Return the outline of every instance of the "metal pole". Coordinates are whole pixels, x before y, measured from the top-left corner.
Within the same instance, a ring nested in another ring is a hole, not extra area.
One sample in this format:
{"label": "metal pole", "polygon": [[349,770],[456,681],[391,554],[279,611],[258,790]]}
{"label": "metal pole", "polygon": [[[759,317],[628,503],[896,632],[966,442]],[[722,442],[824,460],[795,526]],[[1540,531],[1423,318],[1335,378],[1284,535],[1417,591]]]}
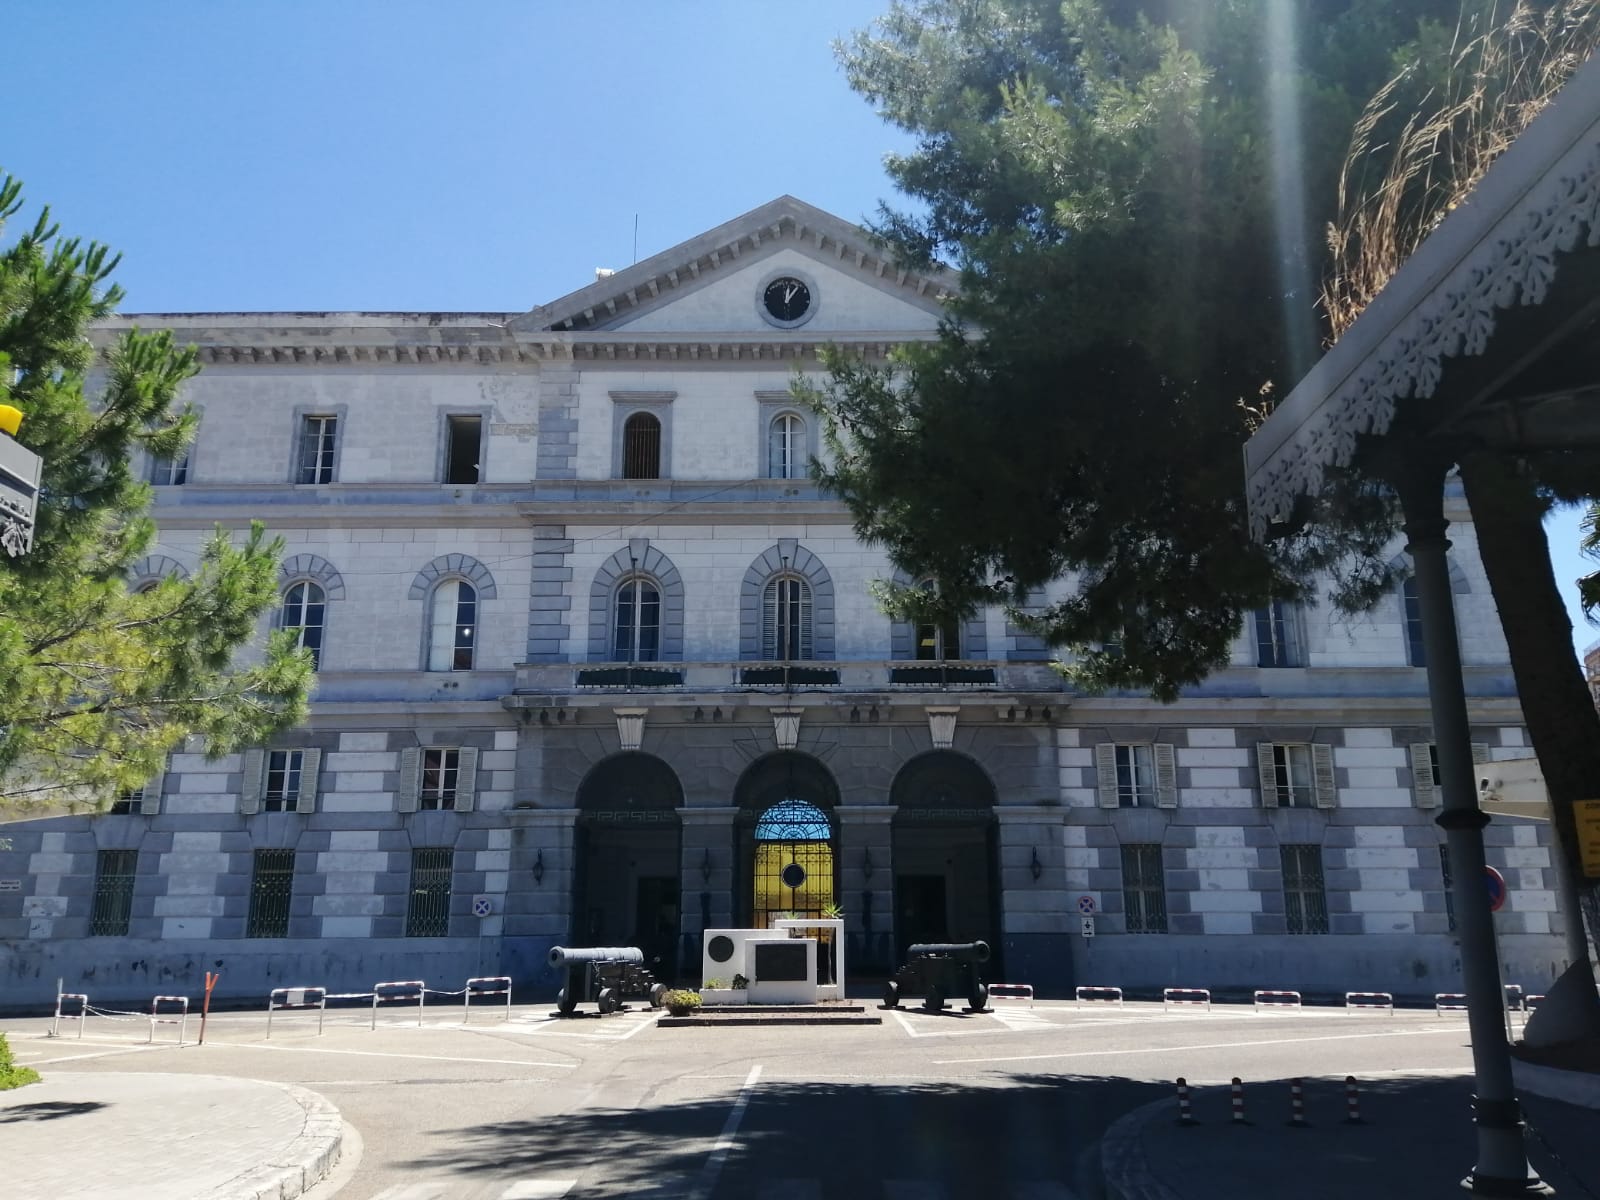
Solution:
{"label": "metal pole", "polygon": [[1551,1194],[1528,1162],[1523,1139],[1523,1124],[1512,1081],[1509,1047],[1502,1031],[1504,1000],[1491,913],[1484,885],[1486,865],[1482,832],[1489,819],[1478,807],[1464,684],[1448,568],[1448,523],[1442,506],[1447,461],[1423,457],[1411,446],[1412,453],[1393,479],[1404,508],[1407,549],[1413,560],[1421,619],[1430,703],[1443,793],[1442,809],[1436,821],[1446,832],[1452,872],[1475,1081],[1476,1163],[1461,1185],[1475,1195],[1526,1196]]}

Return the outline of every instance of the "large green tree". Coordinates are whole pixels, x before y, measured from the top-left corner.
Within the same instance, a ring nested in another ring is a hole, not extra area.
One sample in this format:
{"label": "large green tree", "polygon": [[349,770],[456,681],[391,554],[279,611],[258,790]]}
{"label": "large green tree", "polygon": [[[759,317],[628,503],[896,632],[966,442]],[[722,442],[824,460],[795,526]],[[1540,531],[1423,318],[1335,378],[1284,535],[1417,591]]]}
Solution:
{"label": "large green tree", "polygon": [[[19,558],[0,556],[0,815],[19,816],[34,810],[101,805],[159,773],[166,753],[193,734],[214,754],[265,738],[304,719],[313,674],[309,659],[283,632],[254,648],[262,616],[276,605],[280,544],[255,525],[238,541],[221,530],[206,544],[191,577],[165,579],[147,591],[131,591],[127,571],[154,543],[149,487],[135,475],[136,454],[180,455],[194,435],[195,417],[177,400],[183,384],[198,371],[195,355],[164,332],[127,332],[99,359],[88,337],[90,325],[113,312],[123,293],[108,281],[118,261],[101,245],[61,237],[45,209],[20,237],[0,248],[0,399],[25,413],[17,440],[43,458],[41,495],[33,549]],[[19,181],[0,174],[0,226],[22,210]]]}

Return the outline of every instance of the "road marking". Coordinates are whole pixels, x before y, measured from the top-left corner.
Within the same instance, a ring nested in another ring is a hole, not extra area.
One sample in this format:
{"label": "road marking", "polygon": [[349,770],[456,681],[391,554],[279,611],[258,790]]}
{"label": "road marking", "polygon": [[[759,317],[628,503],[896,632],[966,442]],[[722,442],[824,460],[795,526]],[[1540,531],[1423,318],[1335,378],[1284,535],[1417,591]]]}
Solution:
{"label": "road marking", "polygon": [[525,1180],[514,1183],[500,1194],[499,1200],[558,1200],[566,1195],[577,1182],[576,1178],[562,1180]]}
{"label": "road marking", "polygon": [[526,1060],[516,1060],[412,1054],[279,1045],[240,1043],[218,1043],[230,1049],[251,1049],[285,1053],[302,1053],[372,1057],[392,1059],[451,1062],[507,1066],[541,1067],[564,1069],[575,1069],[579,1064]]}
{"label": "road marking", "polygon": [[1026,1009],[1007,1009],[993,1008],[990,1014],[999,1024],[1012,1031],[1029,1032],[1037,1031],[1043,1028],[1060,1028],[1060,1026],[1037,1013]]}
{"label": "road marking", "polygon": [[1428,1033],[1447,1033],[1459,1036],[1462,1031],[1458,1026],[1441,1028],[1374,1031],[1337,1035],[1240,1041],[1235,1042],[1086,1051],[1016,1056],[987,1056],[980,1058],[948,1060],[934,1060],[933,1065],[949,1065],[961,1063],[1031,1061],[1068,1058],[1103,1057],[1156,1053],[1169,1054],[1199,1050],[1228,1049],[1379,1037],[1412,1036]]}
{"label": "road marking", "polygon": [[906,1016],[897,1009],[889,1009],[891,1014],[911,1038],[933,1038],[971,1036],[981,1034],[994,1034],[999,1032],[989,1025],[977,1028],[947,1029],[936,1031],[917,1031]]}
{"label": "road marking", "polygon": [[567,1023],[558,1018],[546,1018],[536,1025],[532,1020],[511,1023],[507,1026],[512,1032],[524,1033],[530,1036],[576,1038],[592,1041],[619,1042],[629,1039],[645,1029],[654,1027],[656,1017],[660,1014],[654,1012],[637,1014],[644,1019],[632,1022],[626,1033],[603,1032],[598,1028],[590,1032],[559,1027]]}
{"label": "road marking", "polygon": [[737,1131],[755,1086],[762,1073],[762,1066],[756,1063],[750,1070],[710,1156],[695,1185],[688,1194],[687,1200],[707,1200],[715,1189],[725,1162],[736,1140]]}
{"label": "road marking", "polygon": [[63,1056],[52,1058],[40,1059],[36,1065],[46,1065],[64,1063],[82,1060],[147,1052],[151,1050],[164,1049],[173,1044],[161,1044],[157,1045],[143,1045],[127,1048]]}

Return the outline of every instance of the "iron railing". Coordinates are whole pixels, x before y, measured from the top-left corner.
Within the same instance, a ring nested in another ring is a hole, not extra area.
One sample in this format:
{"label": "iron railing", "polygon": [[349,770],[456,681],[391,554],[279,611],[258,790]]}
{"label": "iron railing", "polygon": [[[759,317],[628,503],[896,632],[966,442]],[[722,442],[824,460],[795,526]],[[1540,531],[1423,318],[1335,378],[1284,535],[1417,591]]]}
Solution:
{"label": "iron railing", "polygon": [[249,912],[247,922],[246,936],[254,938],[279,938],[288,936],[288,931],[296,853],[291,849],[261,849],[255,851],[254,858]]}
{"label": "iron railing", "polygon": [[411,937],[441,937],[448,933],[453,851],[448,847],[413,848],[406,934]]}
{"label": "iron railing", "polygon": [[123,936],[129,932],[132,899],[137,871],[137,849],[107,849],[98,851],[90,934],[97,936]]}

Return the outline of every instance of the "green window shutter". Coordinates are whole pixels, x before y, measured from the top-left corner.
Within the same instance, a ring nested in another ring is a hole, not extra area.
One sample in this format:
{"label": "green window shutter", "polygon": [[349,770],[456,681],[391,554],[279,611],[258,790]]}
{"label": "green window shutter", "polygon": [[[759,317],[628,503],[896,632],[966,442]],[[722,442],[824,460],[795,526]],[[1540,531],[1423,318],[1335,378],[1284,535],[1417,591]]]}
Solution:
{"label": "green window shutter", "polygon": [[1258,768],[1262,806],[1267,807],[1279,807],[1279,800],[1274,755],[1274,744],[1269,742],[1257,744]]}
{"label": "green window shutter", "polygon": [[1413,743],[1410,747],[1410,760],[1417,806],[1421,808],[1431,808],[1438,807],[1440,803],[1440,789],[1434,786],[1432,760],[1432,743]]}
{"label": "green window shutter", "polygon": [[1178,794],[1175,755],[1175,749],[1172,744],[1158,744],[1153,745],[1153,754],[1156,784],[1157,806],[1163,808],[1178,808]]}
{"label": "green window shutter", "polygon": [[312,813],[316,811],[316,804],[322,751],[318,749],[307,749],[302,752],[302,760],[299,791],[295,803],[295,811],[301,813]]}
{"label": "green window shutter", "polygon": [[458,812],[471,811],[475,805],[476,774],[479,751],[474,747],[462,747],[459,752],[455,808]]}
{"label": "green window shutter", "polygon": [[1337,806],[1337,788],[1333,757],[1333,747],[1329,744],[1313,744],[1311,748],[1315,799],[1315,805],[1319,808],[1332,808]]}
{"label": "green window shutter", "polygon": [[1097,745],[1095,749],[1098,805],[1103,808],[1115,809],[1119,807],[1115,751],[1115,743],[1105,742]]}
{"label": "green window shutter", "polygon": [[400,754],[400,764],[397,794],[397,811],[402,812],[416,812],[419,807],[421,748],[411,747],[402,750]]}
{"label": "green window shutter", "polygon": [[248,815],[260,812],[264,778],[265,751],[258,749],[246,750],[242,759],[242,775],[239,812]]}

